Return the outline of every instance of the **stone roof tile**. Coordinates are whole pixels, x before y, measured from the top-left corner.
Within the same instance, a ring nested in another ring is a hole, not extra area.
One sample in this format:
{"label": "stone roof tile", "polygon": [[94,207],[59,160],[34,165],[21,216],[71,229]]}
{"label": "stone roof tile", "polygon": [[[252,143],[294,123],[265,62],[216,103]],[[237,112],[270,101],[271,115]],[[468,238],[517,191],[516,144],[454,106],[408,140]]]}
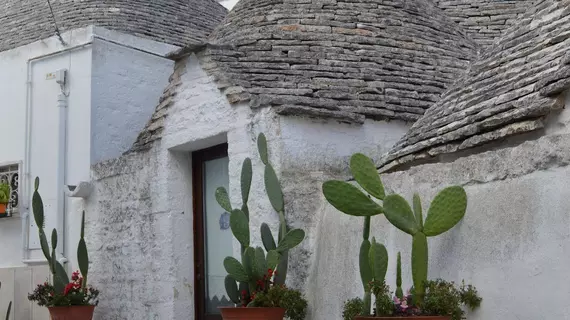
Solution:
{"label": "stone roof tile", "polygon": [[484,47],[490,45],[503,34],[503,32],[516,23],[525,14],[528,9],[533,7],[533,3],[537,0],[434,0],[437,6],[443,10],[447,16],[460,25],[465,30],[469,37]]}
{"label": "stone roof tile", "polygon": [[[117,0],[113,1],[97,0],[77,1],[64,0],[60,1],[51,1],[55,17],[61,32],[83,27],[94,25],[178,46],[182,46],[192,43],[203,42],[211,32],[226,15],[228,11],[215,0],[160,0],[156,1],[140,0]],[[46,0],[6,0],[2,2],[0,13],[0,52],[50,37],[55,35],[54,23]]]}
{"label": "stone roof tile", "polygon": [[535,10],[527,13],[520,23],[512,28],[484,54],[472,64],[467,74],[442,96],[394,147],[382,161],[385,170],[419,159],[424,159],[469,148],[512,135],[542,128],[542,118],[552,110],[562,106],[555,96],[570,87],[570,68],[567,53],[570,48],[570,0],[546,0],[536,4]]}
{"label": "stone roof tile", "polygon": [[280,107],[280,113],[318,115],[360,123],[366,117],[377,119],[398,119],[412,122],[418,119],[468,66],[469,62],[477,53],[477,46],[464,34],[460,28],[429,1],[423,0],[410,1],[354,0],[241,0],[209,38],[214,45],[206,47],[202,65],[223,86],[241,86],[246,94],[233,97],[232,102],[249,101],[252,107]]}

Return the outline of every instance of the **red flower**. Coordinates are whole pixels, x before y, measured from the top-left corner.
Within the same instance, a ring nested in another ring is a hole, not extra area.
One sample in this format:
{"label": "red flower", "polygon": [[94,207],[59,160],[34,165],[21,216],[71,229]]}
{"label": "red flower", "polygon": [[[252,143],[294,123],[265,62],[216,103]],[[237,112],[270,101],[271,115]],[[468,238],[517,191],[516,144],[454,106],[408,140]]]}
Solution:
{"label": "red flower", "polygon": [[74,283],[71,283],[67,284],[64,290],[64,296],[66,296],[69,292],[70,291],[73,289],[75,284]]}

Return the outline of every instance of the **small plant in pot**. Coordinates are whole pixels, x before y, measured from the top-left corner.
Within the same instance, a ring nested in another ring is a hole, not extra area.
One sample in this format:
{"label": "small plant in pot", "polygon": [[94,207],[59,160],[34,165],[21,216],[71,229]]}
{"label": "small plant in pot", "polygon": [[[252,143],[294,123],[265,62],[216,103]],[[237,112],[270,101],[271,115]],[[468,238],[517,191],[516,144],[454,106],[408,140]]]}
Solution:
{"label": "small plant in pot", "polygon": [[35,179],[35,189],[32,200],[32,207],[35,221],[38,228],[40,242],[42,251],[48,262],[51,274],[51,282],[47,281],[42,284],[38,284],[33,293],[28,295],[28,299],[35,302],[40,306],[44,306],[48,308],[52,320],[92,320],[95,307],[98,303],[99,290],[87,285],[88,269],[89,262],[87,247],[84,238],[85,214],[83,211],[80,234],[80,238],[77,251],[78,266],[80,270],[73,273],[70,281],[64,267],[57,259],[56,250],[58,242],[58,237],[56,229],[53,230],[51,236],[51,252],[44,229],[45,225],[44,207],[42,199],[39,193],[39,178]]}
{"label": "small plant in pot", "polygon": [[241,246],[241,262],[233,257],[227,257],[224,261],[224,266],[228,274],[225,279],[225,285],[228,296],[238,307],[224,307],[220,308],[221,313],[224,320],[282,320],[284,316],[292,320],[303,320],[306,314],[307,302],[299,291],[290,289],[285,286],[288,264],[288,252],[297,246],[303,241],[305,234],[304,230],[288,228],[285,218],[285,209],[283,195],[279,181],[271,164],[268,160],[267,143],[264,135],[260,134],[258,138],[258,146],[261,159],[265,166],[264,177],[266,191],[272,206],[278,214],[280,219],[278,241],[275,240],[269,227],[265,222],[261,226],[261,236],[263,247],[252,247],[250,240],[248,199],[251,186],[252,174],[252,163],[250,158],[244,159],[241,175],[241,194],[243,203],[240,209],[232,208],[227,191],[223,188],[217,188],[216,193],[216,198],[221,207],[230,213],[230,227],[234,236],[239,242]]}
{"label": "small plant in pot", "polygon": [[10,201],[10,192],[11,190],[9,184],[5,183],[0,183],[0,215],[5,215],[7,212],[7,207]]}
{"label": "small plant in pot", "polygon": [[[465,215],[467,204],[467,198],[464,188],[457,186],[448,187],[439,192],[433,200],[424,221],[419,194],[413,196],[413,209],[403,197],[397,194],[385,195],[384,187],[373,161],[362,154],[354,154],[350,162],[350,169],[357,183],[366,193],[354,185],[344,181],[328,181],[323,184],[323,192],[329,203],[342,212],[351,215],[364,217],[364,238],[360,250],[360,271],[365,293],[364,299],[353,299],[346,302],[343,315],[344,319],[363,319],[370,316],[372,292],[376,297],[375,319],[401,317],[416,317],[416,319],[451,319],[456,320],[463,319],[464,314],[459,312],[461,303],[473,308],[478,308],[481,301],[475,288],[471,286],[456,288],[454,284],[440,280],[433,282],[427,281],[428,269],[428,251],[427,238],[439,235],[447,231],[457,224]],[[371,217],[383,213],[389,222],[399,229],[413,236],[411,265],[414,287],[409,295],[404,296],[401,287],[401,259],[398,253],[397,270],[397,287],[391,307],[386,301],[390,300],[389,289],[381,282],[370,280],[369,246],[370,222]],[[448,303],[447,307],[442,307],[442,303]],[[382,200],[382,204],[372,199]]]}

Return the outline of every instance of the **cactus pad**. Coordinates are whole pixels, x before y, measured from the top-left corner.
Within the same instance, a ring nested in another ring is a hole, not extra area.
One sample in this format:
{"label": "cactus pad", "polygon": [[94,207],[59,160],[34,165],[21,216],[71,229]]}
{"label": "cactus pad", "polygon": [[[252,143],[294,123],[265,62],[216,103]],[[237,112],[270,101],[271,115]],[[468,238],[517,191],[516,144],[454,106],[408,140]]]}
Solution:
{"label": "cactus pad", "polygon": [[266,191],[271,204],[277,212],[284,212],[284,202],[282,190],[277,176],[271,164],[267,164],[265,168],[264,179]]}
{"label": "cactus pad", "polygon": [[224,282],[226,291],[231,301],[235,304],[239,304],[240,302],[240,298],[238,289],[236,281],[229,275],[228,274],[225,278]]}
{"label": "cactus pad", "polygon": [[267,141],[266,137],[263,133],[259,133],[257,141],[259,154],[262,161],[265,166],[269,163],[268,158],[268,154]]}
{"label": "cactus pad", "polygon": [[51,241],[52,245],[52,249],[55,250],[57,247],[58,241],[58,237],[57,230],[55,228],[52,230]]}
{"label": "cactus pad", "polygon": [[383,244],[377,243],[374,238],[371,244],[369,256],[371,269],[372,269],[374,280],[380,282],[384,282],[388,266],[388,254],[387,250]]}
{"label": "cactus pad", "polygon": [[467,196],[465,190],[459,186],[453,186],[445,189],[438,193],[431,203],[425,223],[424,228],[424,232],[426,236],[436,236],[447,231],[457,224],[465,215],[467,204]]}
{"label": "cactus pad", "polygon": [[386,196],[384,200],[384,209],[386,218],[396,227],[401,230],[411,235],[413,235],[419,231],[419,227],[414,216],[414,214],[407,201],[401,196],[396,194],[391,194],[393,195]]}
{"label": "cactus pad", "polygon": [[236,259],[232,257],[226,257],[224,260],[223,264],[225,269],[228,274],[232,276],[233,279],[240,282],[245,282],[249,281],[249,278],[245,269],[240,262]]}
{"label": "cactus pad", "polygon": [[233,210],[230,216],[230,226],[233,234],[236,239],[240,242],[243,247],[248,247],[250,242],[249,222],[247,218],[244,213],[240,210]]}
{"label": "cactus pad", "polygon": [[262,223],[261,227],[260,229],[262,242],[267,252],[271,250],[275,250],[276,249],[276,245],[270,229],[268,225],[266,223]]}
{"label": "cactus pad", "polygon": [[36,178],[35,183],[35,188],[32,199],[32,208],[35,222],[39,229],[43,229],[45,227],[44,212],[44,206],[43,201],[38,191],[39,185],[39,178]]}
{"label": "cactus pad", "polygon": [[403,299],[402,280],[401,260],[401,256],[400,252],[398,252],[397,259],[397,266],[396,283],[397,287],[395,293],[396,296],[401,299],[402,297]]}
{"label": "cactus pad", "polygon": [[240,183],[241,181],[241,188],[242,200],[244,204],[248,202],[251,185],[252,179],[252,163],[250,158],[246,158],[243,162],[242,167]]}
{"label": "cactus pad", "polygon": [[425,281],[427,281],[428,271],[428,250],[427,237],[421,232],[419,232],[413,236],[412,253],[412,274],[415,292],[419,299],[419,301],[423,301],[423,297],[425,289]]}
{"label": "cactus pad", "polygon": [[373,279],[373,274],[369,258],[369,254],[371,245],[369,240],[365,239],[362,243],[360,248],[359,259],[359,265],[361,280],[365,291],[367,290],[367,286]]}
{"label": "cactus pad", "polygon": [[79,269],[84,279],[87,277],[89,263],[88,252],[85,240],[81,238],[78,245],[77,252],[77,256]]}
{"label": "cactus pad", "polygon": [[268,268],[265,255],[263,248],[259,247],[258,246],[255,250],[255,272],[258,278],[261,278]]}
{"label": "cactus pad", "polygon": [[53,259],[54,265],[54,280],[53,278],[55,290],[58,292],[63,292],[64,288],[69,283],[69,279],[66,272],[64,267],[62,266],[60,262],[55,259],[55,256]]}
{"label": "cactus pad", "polygon": [[247,274],[250,281],[259,278],[258,269],[257,271],[256,262],[255,249],[252,247],[247,247],[244,252],[243,255],[242,262]]}
{"label": "cactus pad", "polygon": [[219,205],[225,210],[229,212],[233,211],[232,210],[231,203],[227,191],[224,187],[221,187],[217,188],[215,193],[215,197]]}
{"label": "cactus pad", "polygon": [[271,250],[267,252],[266,262],[267,260],[267,268],[270,269],[274,270],[278,264],[280,259],[280,254],[275,250]]}
{"label": "cactus pad", "polygon": [[351,172],[358,183],[361,187],[371,195],[376,198],[381,200],[385,198],[385,193],[384,188],[377,170],[372,160],[363,154],[357,153],[352,156],[350,162],[350,166]]}
{"label": "cactus pad", "polygon": [[419,194],[415,193],[413,197],[413,209],[415,217],[419,227],[419,230],[422,231],[424,226],[423,215],[421,201]]}
{"label": "cactus pad", "polygon": [[302,242],[305,236],[305,232],[303,230],[299,229],[294,229],[289,231],[279,243],[277,249],[277,251],[282,252],[287,250],[292,249],[298,245]]}
{"label": "cactus pad", "polygon": [[371,199],[359,189],[352,184],[342,181],[331,180],[324,183],[322,187],[324,195],[328,202],[341,212],[355,216],[372,216],[384,213],[384,211],[382,207]]}

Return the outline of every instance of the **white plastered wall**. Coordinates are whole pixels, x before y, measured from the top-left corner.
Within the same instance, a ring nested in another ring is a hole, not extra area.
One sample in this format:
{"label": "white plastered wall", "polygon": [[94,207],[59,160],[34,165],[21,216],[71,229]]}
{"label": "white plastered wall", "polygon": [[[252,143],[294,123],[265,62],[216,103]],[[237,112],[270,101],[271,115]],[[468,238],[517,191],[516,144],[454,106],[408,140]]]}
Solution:
{"label": "white plastered wall", "polygon": [[[352,152],[363,151],[375,157],[386,151],[408,128],[405,123],[368,121],[363,125],[350,125],[328,120],[278,116],[270,109],[251,110],[247,104],[230,105],[211,78],[202,70],[196,57],[190,56],[178,64],[181,74],[181,84],[165,119],[162,137],[151,149],[95,165],[93,169],[97,188],[94,198],[87,205],[90,232],[95,233],[93,263],[97,267],[92,279],[105,290],[98,316],[101,320],[111,317],[133,319],[149,318],[168,319],[192,319],[194,312],[194,284],[191,152],[226,142],[228,146],[230,183],[229,190],[233,206],[241,206],[240,176],[243,159],[250,157],[253,163],[253,179],[249,203],[252,237],[255,244],[260,245],[259,226],[266,221],[277,235],[278,217],[269,203],[263,183],[263,165],[259,159],[256,140],[259,133],[264,132],[268,139],[270,159],[281,178],[286,198],[289,224],[307,230],[307,239],[302,247],[293,252],[288,283],[306,291],[307,273],[315,257],[310,251],[315,244],[318,220],[314,209],[324,205],[318,194],[323,178],[341,175]],[[238,256],[239,248],[238,243],[234,241],[234,251]],[[106,200],[114,194],[114,201]]]}
{"label": "white plastered wall", "polygon": [[[570,189],[568,185],[570,178],[570,146],[569,114],[568,109],[550,117],[542,136],[512,146],[463,157],[447,163],[423,164],[404,171],[381,175],[388,191],[401,194],[410,202],[414,191],[422,196],[424,212],[438,191],[450,185],[464,185],[468,195],[468,208],[464,220],[446,234],[429,239],[429,277],[459,282],[463,279],[475,285],[484,299],[480,310],[469,315],[469,319],[527,320],[553,318],[566,318],[570,310],[565,302],[570,298],[570,292],[567,287],[570,246]],[[321,320],[340,317],[343,301],[363,294],[358,271],[358,250],[361,240],[363,219],[344,215],[327,204],[318,214],[322,216],[316,253],[319,257],[310,278],[310,285],[315,288],[313,320]],[[387,246],[390,258],[387,282],[395,289],[395,259],[397,252],[402,251],[403,282],[405,288],[411,287],[410,261],[411,237],[392,227],[383,216],[373,217],[371,235]],[[566,98],[568,107],[570,99]]]}

